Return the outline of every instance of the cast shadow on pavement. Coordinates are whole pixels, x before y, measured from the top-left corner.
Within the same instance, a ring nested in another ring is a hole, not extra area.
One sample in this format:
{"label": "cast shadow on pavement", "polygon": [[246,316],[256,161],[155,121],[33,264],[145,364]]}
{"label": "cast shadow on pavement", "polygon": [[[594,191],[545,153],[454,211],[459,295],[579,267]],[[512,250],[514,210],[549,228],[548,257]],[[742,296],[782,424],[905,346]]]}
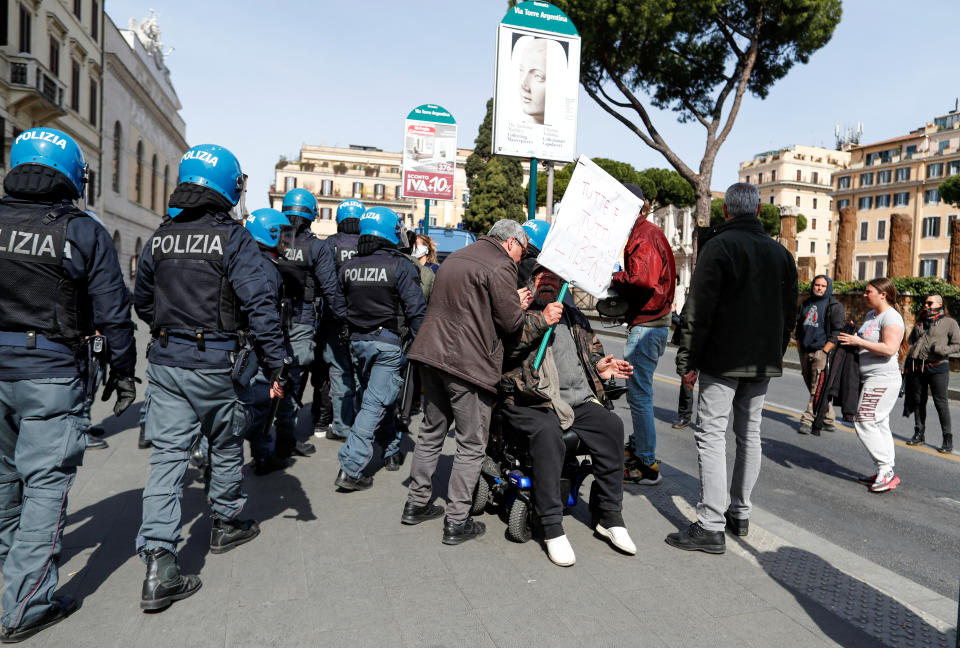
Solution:
{"label": "cast shadow on pavement", "polygon": [[[112,402],[115,398],[111,397],[111,404],[110,415],[98,422],[93,416],[90,424],[103,426],[105,432],[102,438],[107,439],[118,434],[131,429],[136,429],[139,433],[139,423],[140,411],[144,401],[142,399],[134,403],[130,406],[118,417],[112,414]],[[100,392],[97,393],[98,402],[100,398]]]}
{"label": "cast shadow on pavement", "polygon": [[[864,475],[847,467],[837,463],[824,454],[812,451],[798,445],[764,436],[761,440],[763,458],[770,460],[786,468],[799,468],[815,470],[823,474],[841,479],[855,482]],[[825,431],[819,440],[824,443],[830,443]],[[828,446],[821,446],[824,453],[829,451]],[[817,441],[819,437],[801,437],[804,438],[811,438]]]}

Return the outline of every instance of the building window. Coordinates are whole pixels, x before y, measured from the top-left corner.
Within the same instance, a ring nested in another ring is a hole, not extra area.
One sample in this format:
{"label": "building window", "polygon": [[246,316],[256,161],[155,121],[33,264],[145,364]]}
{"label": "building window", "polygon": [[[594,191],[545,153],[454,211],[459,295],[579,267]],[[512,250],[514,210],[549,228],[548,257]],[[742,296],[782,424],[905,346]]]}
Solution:
{"label": "building window", "polygon": [[873,196],[863,196],[858,199],[858,210],[867,210],[872,208],[873,202]]}
{"label": "building window", "polygon": [[89,85],[90,94],[89,101],[89,120],[92,125],[96,126],[97,122],[98,91],[98,85],[97,81],[91,78]]}
{"label": "building window", "polygon": [[882,260],[876,260],[875,262],[875,266],[874,277],[885,277],[885,262]]}
{"label": "building window", "polygon": [[397,185],[394,189],[394,196],[395,200],[401,200],[402,198],[402,187],[401,185]]}
{"label": "building window", "polygon": [[324,220],[328,220],[332,219],[332,209],[329,207],[324,207],[320,209],[320,218]]}
{"label": "building window", "polygon": [[75,112],[79,112],[80,102],[80,66],[79,62],[75,60],[71,60],[71,107]]}
{"label": "building window", "polygon": [[73,0],[73,12],[75,16],[78,20],[82,20],[82,0]]}
{"label": "building window", "polygon": [[886,184],[891,182],[892,170],[886,169],[887,170],[877,171],[877,184]]}
{"label": "building window", "polygon": [[122,149],[122,128],[120,122],[116,121],[114,129],[113,156],[112,179],[112,188],[114,192],[120,193],[120,176]]}
{"label": "building window", "polygon": [[763,174],[764,173],[760,172],[758,174],[758,184],[763,184]]}
{"label": "building window", "polygon": [[776,170],[772,170],[771,173],[771,177],[770,181],[775,183],[776,179]]}
{"label": "building window", "polygon": [[796,180],[797,182],[801,182],[802,180],[802,174],[801,170],[798,169],[796,172]]}
{"label": "building window", "polygon": [[960,173],[960,160],[954,160],[949,162],[947,166],[947,175],[950,176]]}
{"label": "building window", "polygon": [[287,176],[284,181],[284,188],[285,192],[288,192],[295,188],[296,188],[296,178],[291,176]]}
{"label": "building window", "polygon": [[848,199],[838,199],[837,203],[838,209],[839,210],[849,206],[850,204],[850,200]]}
{"label": "building window", "polygon": [[941,177],[943,174],[943,168],[944,166],[942,162],[938,162],[936,163],[932,163],[927,166],[926,178],[932,178]]}
{"label": "building window", "polygon": [[60,65],[59,67],[60,55],[60,42],[55,38],[51,37],[49,44],[49,63],[51,72],[55,77],[59,77]]}
{"label": "building window", "polygon": [[880,241],[885,240],[886,228],[886,220],[880,220],[877,224],[877,240]]}
{"label": "building window", "polygon": [[142,204],[142,184],[143,162],[143,145],[142,141],[138,141],[136,149],[135,174],[135,199],[137,202]]}
{"label": "building window", "polygon": [[158,159],[156,154],[154,154],[151,161],[150,190],[151,194],[150,199],[150,207],[151,211],[156,211],[157,182],[158,174]]}
{"label": "building window", "polygon": [[866,222],[860,222],[860,228],[859,241],[867,241],[868,237],[868,232],[869,224]]}
{"label": "building window", "polygon": [[381,184],[374,184],[374,198],[380,200],[384,200],[385,190],[385,185]]}
{"label": "building window", "polygon": [[363,183],[358,181],[353,183],[352,188],[352,198],[363,198]]}
{"label": "building window", "polygon": [[774,197],[772,194],[769,198],[769,204],[774,204]]}
{"label": "building window", "polygon": [[920,262],[919,272],[921,276],[937,276],[938,263],[938,259],[922,259]]}
{"label": "building window", "polygon": [[924,238],[936,238],[940,236],[940,216],[928,216],[923,218],[921,236]]}
{"label": "building window", "polygon": [[795,199],[795,205],[796,207],[800,207],[800,202],[801,200],[799,196],[798,195]]}
{"label": "building window", "polygon": [[949,148],[949,141],[941,141],[938,145],[938,154],[941,154]]}
{"label": "building window", "polygon": [[99,33],[100,12],[98,0],[93,0],[91,4],[91,36],[94,41],[98,41]]}
{"label": "building window", "polygon": [[891,198],[891,194],[883,194],[875,196],[875,208],[879,209],[883,208],[887,208],[890,206]]}
{"label": "building window", "polygon": [[818,200],[817,198],[813,198],[812,201],[812,207],[813,209],[817,209],[818,204]]}
{"label": "building window", "polygon": [[896,182],[902,182],[909,181],[911,176],[911,167],[902,167],[895,170],[895,175],[894,177]]}
{"label": "building window", "polygon": [[930,189],[924,191],[924,204],[939,204],[940,200],[940,197],[938,189]]}
{"label": "building window", "polygon": [[24,5],[20,4],[19,7],[19,45],[21,53],[29,53],[32,51],[31,46],[32,20],[32,14]]}
{"label": "building window", "polygon": [[831,245],[830,242],[827,242],[826,245],[826,254],[829,255],[830,253],[830,249]]}
{"label": "building window", "polygon": [[815,254],[815,245],[816,245],[815,241],[811,241],[810,244],[810,252],[811,254]]}
{"label": "building window", "polygon": [[874,172],[868,172],[860,174],[860,187],[871,186],[874,184]]}
{"label": "building window", "polygon": [[161,207],[162,212],[166,212],[167,205],[168,201],[169,191],[169,165],[165,165],[164,171],[163,186],[162,202]]}
{"label": "building window", "polygon": [[903,206],[907,206],[909,203],[909,199],[910,195],[909,192],[898,192],[893,194],[893,206],[898,207]]}
{"label": "building window", "polygon": [[838,189],[849,189],[851,185],[851,177],[849,176],[838,177],[838,183],[837,185]]}
{"label": "building window", "polygon": [[812,178],[811,182],[814,184],[819,184],[819,176],[818,172],[812,172]]}
{"label": "building window", "polygon": [[811,229],[817,229],[817,219],[815,218],[812,219]]}
{"label": "building window", "polygon": [[95,201],[97,189],[96,178],[96,172],[92,170],[88,172],[88,182],[85,191],[87,199],[87,203],[90,207],[95,206]]}
{"label": "building window", "polygon": [[322,180],[321,185],[321,195],[325,196],[329,196],[333,194],[333,181],[328,179],[326,180]]}
{"label": "building window", "polygon": [[832,220],[828,220],[828,231],[831,231],[832,229]]}
{"label": "building window", "polygon": [[749,184],[751,181],[751,176],[749,175],[748,174],[745,178],[745,183]]}
{"label": "building window", "polygon": [[862,281],[866,280],[867,261],[858,261],[858,270],[857,272],[858,280]]}

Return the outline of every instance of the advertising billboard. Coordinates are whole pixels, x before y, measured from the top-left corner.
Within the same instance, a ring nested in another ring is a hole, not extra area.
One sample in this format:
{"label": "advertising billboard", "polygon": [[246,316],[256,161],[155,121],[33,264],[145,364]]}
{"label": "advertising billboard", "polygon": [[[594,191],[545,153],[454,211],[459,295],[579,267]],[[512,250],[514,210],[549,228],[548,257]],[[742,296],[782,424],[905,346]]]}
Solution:
{"label": "advertising billboard", "polygon": [[432,104],[425,104],[413,109],[405,119],[402,159],[402,194],[404,198],[417,198],[441,200],[454,200],[454,177],[457,153],[457,127],[452,115],[442,107]]}
{"label": "advertising billboard", "polygon": [[511,8],[498,26],[493,123],[493,154],[567,162],[575,158],[580,65],[580,38],[573,24],[563,12],[547,2],[528,1]]}

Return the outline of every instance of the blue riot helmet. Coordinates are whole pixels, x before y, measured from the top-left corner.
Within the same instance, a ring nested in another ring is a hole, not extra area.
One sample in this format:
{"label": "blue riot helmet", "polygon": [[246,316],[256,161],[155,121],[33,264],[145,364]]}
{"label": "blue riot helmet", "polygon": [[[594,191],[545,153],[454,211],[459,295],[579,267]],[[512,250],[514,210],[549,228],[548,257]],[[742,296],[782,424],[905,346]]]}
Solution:
{"label": "blue riot helmet", "polygon": [[84,195],[84,186],[87,181],[87,168],[82,151],[76,142],[64,132],[46,127],[30,128],[18,135],[11,147],[10,160],[11,168],[26,164],[34,164],[52,168],[64,175],[75,189],[79,198]]}
{"label": "blue riot helmet", "polygon": [[542,250],[550,228],[550,223],[541,219],[529,219],[522,226],[528,237],[528,246],[532,246],[536,248],[538,252]]}
{"label": "blue riot helmet", "polygon": [[242,171],[238,160],[229,150],[221,146],[210,144],[202,144],[190,148],[181,158],[178,175],[178,184],[190,183],[209,188],[227,199],[234,206],[240,201],[245,187],[246,177]]}
{"label": "blue riot helmet", "polygon": [[366,211],[360,219],[360,228],[359,232],[361,236],[368,235],[377,236],[395,244],[399,244],[402,231],[399,219],[396,213],[387,207],[377,206]]}
{"label": "blue riot helmet", "polygon": [[336,221],[338,225],[345,220],[353,218],[358,219],[362,217],[366,211],[366,208],[362,202],[354,199],[348,199],[340,203],[337,208],[336,217]]}
{"label": "blue riot helmet", "polygon": [[292,218],[297,217],[305,218],[309,223],[315,220],[317,212],[317,202],[315,196],[308,190],[301,188],[289,190],[285,195],[282,202],[282,212],[285,216],[289,217],[292,224],[297,224]]}
{"label": "blue riot helmet", "polygon": [[167,216],[172,219],[176,218],[183,210],[182,208],[179,208],[168,206],[167,211]]}
{"label": "blue riot helmet", "polygon": [[279,211],[269,208],[262,208],[253,211],[245,220],[244,225],[256,241],[261,245],[268,248],[282,248],[281,242],[284,238],[285,231],[289,231],[291,226],[287,217]]}

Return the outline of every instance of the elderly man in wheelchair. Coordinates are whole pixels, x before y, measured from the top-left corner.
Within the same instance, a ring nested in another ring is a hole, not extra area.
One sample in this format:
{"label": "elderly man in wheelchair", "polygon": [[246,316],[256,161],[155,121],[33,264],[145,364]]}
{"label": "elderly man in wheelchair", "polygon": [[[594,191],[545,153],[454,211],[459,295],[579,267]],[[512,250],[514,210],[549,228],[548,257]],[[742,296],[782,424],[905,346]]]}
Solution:
{"label": "elderly man in wheelchair", "polygon": [[[622,420],[608,408],[609,402],[603,381],[629,377],[633,367],[627,362],[604,354],[602,346],[583,313],[570,302],[564,305],[556,301],[561,283],[560,278],[544,267],[537,265],[532,274],[534,301],[527,312],[521,340],[505,360],[501,386],[503,399],[498,410],[504,425],[526,439],[533,472],[532,494],[534,519],[540,528],[549,559],[559,566],[572,566],[575,561],[575,554],[563,530],[564,502],[568,496],[561,492],[561,475],[570,450],[576,454],[590,453],[594,478],[589,497],[590,523],[596,534],[625,554],[636,554],[636,548],[625,527],[622,515],[624,457],[623,453],[624,431]],[[552,324],[556,326],[539,370],[534,369],[535,358],[544,335]],[[572,431],[580,440],[573,439],[574,448],[568,447]]]}

